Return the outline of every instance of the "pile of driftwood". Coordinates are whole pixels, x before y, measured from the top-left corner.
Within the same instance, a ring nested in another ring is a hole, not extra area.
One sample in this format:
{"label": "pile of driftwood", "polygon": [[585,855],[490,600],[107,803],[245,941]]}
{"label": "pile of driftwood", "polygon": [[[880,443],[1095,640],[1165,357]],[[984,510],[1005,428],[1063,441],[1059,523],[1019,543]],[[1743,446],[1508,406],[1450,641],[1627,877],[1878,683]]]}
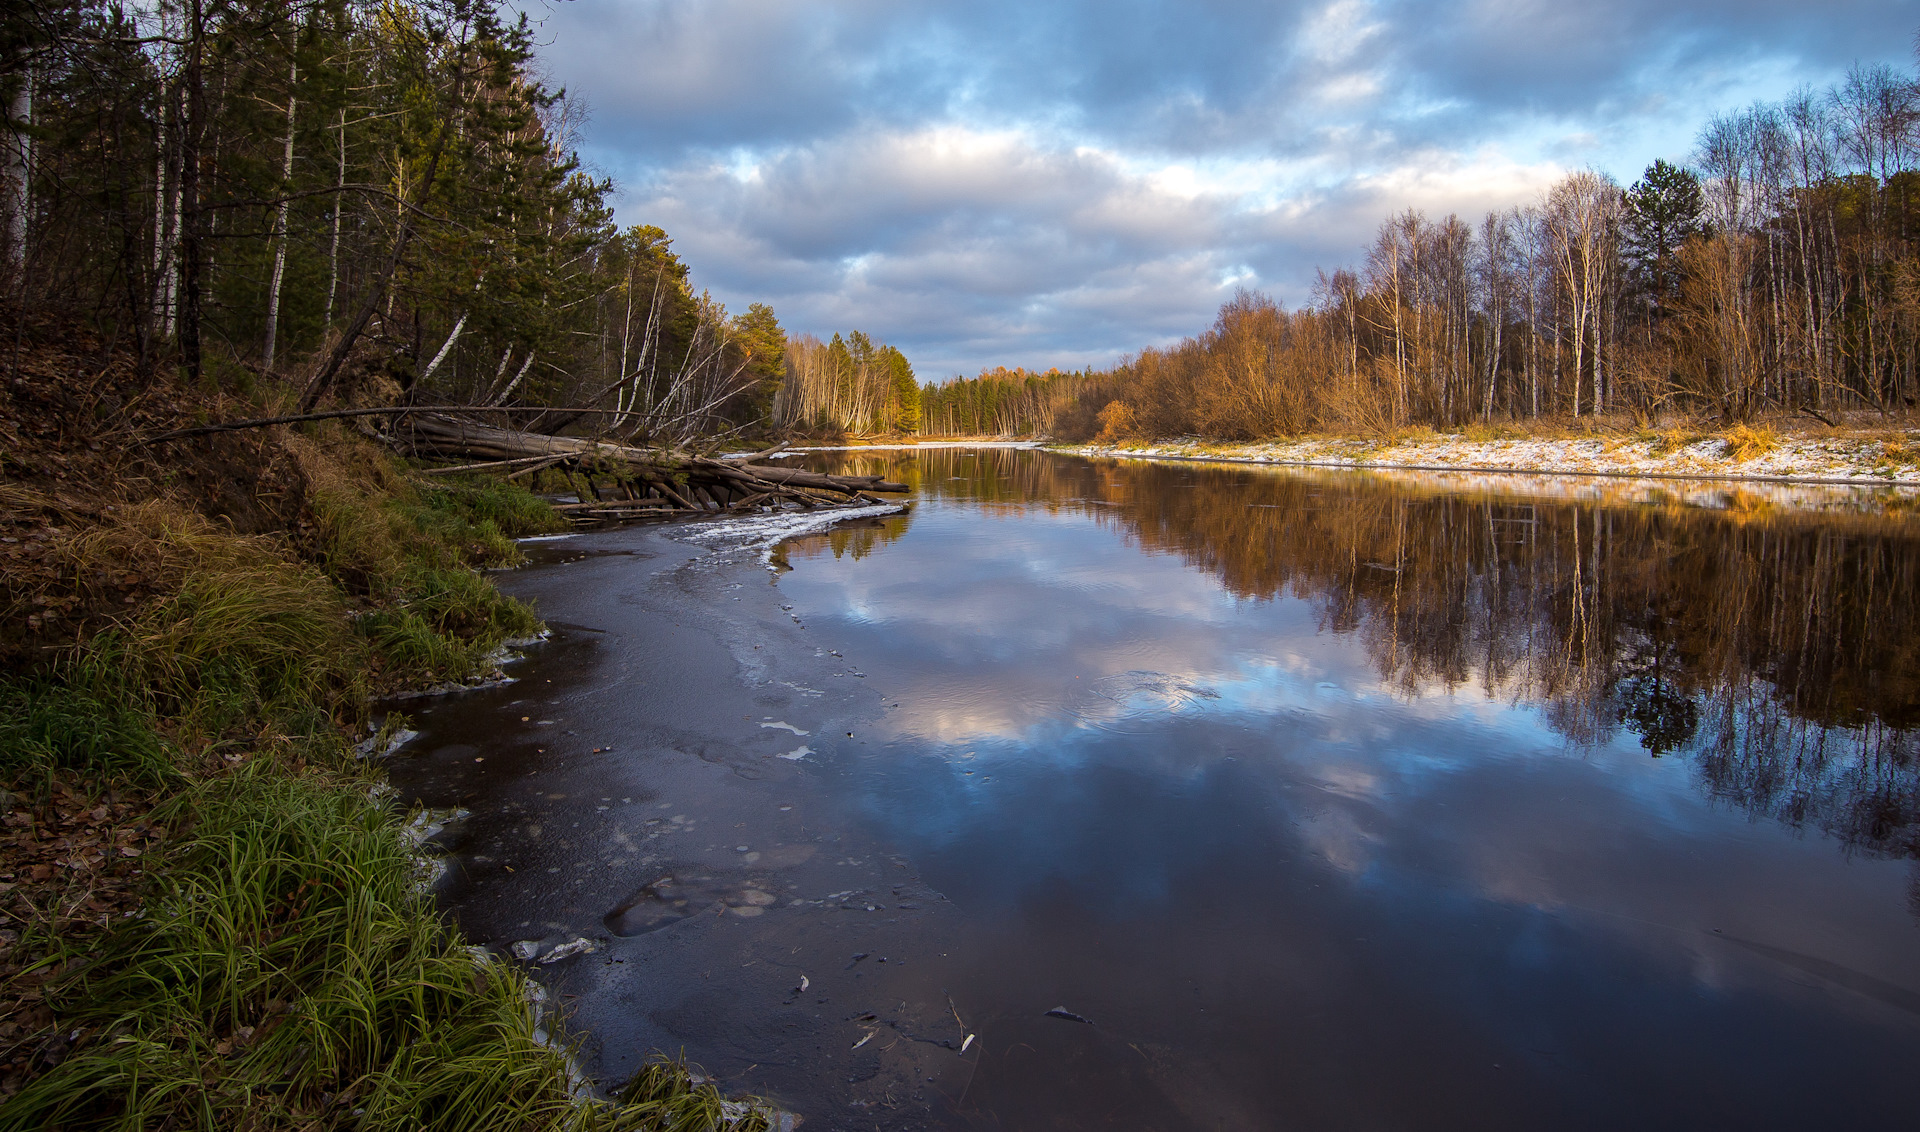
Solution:
{"label": "pile of driftwood", "polygon": [[579,524],[640,517],[740,510],[791,503],[806,508],[884,501],[872,493],[905,493],[909,486],[874,476],[833,475],[754,463],[778,452],[783,445],[748,456],[720,459],[676,451],[631,447],[585,438],[547,435],[500,428],[445,414],[408,414],[396,422],[391,438],[416,458],[480,461],[426,470],[427,475],[505,470],[508,479],[552,468],[566,474],[579,490],[580,502],[558,504],[557,509]]}

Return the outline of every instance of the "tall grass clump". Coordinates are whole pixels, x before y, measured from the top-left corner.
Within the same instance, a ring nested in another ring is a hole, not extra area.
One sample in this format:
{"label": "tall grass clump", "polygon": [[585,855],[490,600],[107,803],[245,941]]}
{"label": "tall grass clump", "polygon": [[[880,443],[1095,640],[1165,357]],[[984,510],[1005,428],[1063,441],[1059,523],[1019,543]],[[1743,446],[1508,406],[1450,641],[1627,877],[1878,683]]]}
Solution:
{"label": "tall grass clump", "polygon": [[12,784],[65,771],[157,787],[175,772],[171,748],[158,732],[150,715],[122,701],[106,698],[69,681],[44,677],[0,686],[0,776]]}
{"label": "tall grass clump", "polygon": [[528,605],[500,594],[475,568],[517,565],[523,558],[513,539],[565,528],[567,521],[522,487],[501,483],[413,483],[384,452],[343,440],[324,446],[305,439],[291,442],[308,484],[308,506],[316,529],[310,554],[344,590],[374,604],[356,625],[379,655],[389,678],[422,681],[463,680],[486,672],[503,641],[536,633],[540,624]]}
{"label": "tall grass clump", "polygon": [[352,711],[365,694],[365,647],[351,630],[344,602],[327,581],[309,568],[272,560],[248,567],[203,568],[189,573],[177,592],[133,623],[126,631],[98,638],[83,664],[96,684],[129,677],[145,686],[157,709],[205,735],[215,735],[260,716],[288,719],[309,712]]}
{"label": "tall grass clump", "polygon": [[1744,462],[1766,454],[1780,447],[1779,435],[1770,427],[1738,424],[1722,433],[1725,457],[1735,462]]}
{"label": "tall grass clump", "polygon": [[168,721],[183,740],[211,740],[273,720],[281,729],[302,729],[330,718],[356,718],[366,694],[367,644],[353,632],[346,599],[322,572],[294,560],[280,540],[263,536],[238,536],[201,517],[160,502],[130,508],[119,520],[75,539],[64,551],[61,565],[83,590],[91,580],[134,569],[152,581],[159,598],[118,619],[61,659],[54,674],[72,691],[125,710]]}
{"label": "tall grass clump", "polygon": [[371,1130],[482,1129],[766,1128],[761,1109],[733,1105],[735,1120],[674,1123],[673,1112],[706,1110],[708,1098],[680,1071],[677,1091],[662,1083],[652,1105],[627,1107],[578,1102],[568,1058],[539,1037],[522,975],[469,950],[435,918],[418,867],[386,809],[336,782],[259,772],[243,772],[194,787],[167,805],[162,820],[193,822],[193,834],[175,846],[143,917],[120,926],[73,972],[47,985],[47,1000],[76,1041],[64,1060],[32,1081],[0,1111],[0,1129],[194,1129],[342,1127]]}

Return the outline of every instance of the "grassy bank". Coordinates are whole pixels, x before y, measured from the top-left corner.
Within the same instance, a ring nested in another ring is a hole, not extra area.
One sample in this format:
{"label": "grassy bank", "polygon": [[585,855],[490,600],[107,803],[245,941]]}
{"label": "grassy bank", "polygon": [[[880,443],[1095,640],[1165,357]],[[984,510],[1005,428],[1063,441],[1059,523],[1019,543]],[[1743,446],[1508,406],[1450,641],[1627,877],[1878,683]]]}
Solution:
{"label": "grassy bank", "polygon": [[[538,631],[533,610],[499,594],[479,570],[519,561],[514,539],[565,525],[524,489],[480,482],[422,485],[369,442],[340,427],[249,440],[244,464],[214,452],[124,461],[88,505],[75,502],[74,469],[108,449],[64,431],[0,483],[0,589],[12,628],[0,697],[0,1129],[167,1128],[766,1128],[763,1109],[732,1103],[676,1065],[657,1064],[623,1087],[626,1104],[591,1100],[521,970],[467,946],[436,912],[397,811],[351,745],[369,731],[369,698],[385,691],[486,678],[504,642]],[[252,498],[202,507],[210,493],[176,471],[204,459]]]}

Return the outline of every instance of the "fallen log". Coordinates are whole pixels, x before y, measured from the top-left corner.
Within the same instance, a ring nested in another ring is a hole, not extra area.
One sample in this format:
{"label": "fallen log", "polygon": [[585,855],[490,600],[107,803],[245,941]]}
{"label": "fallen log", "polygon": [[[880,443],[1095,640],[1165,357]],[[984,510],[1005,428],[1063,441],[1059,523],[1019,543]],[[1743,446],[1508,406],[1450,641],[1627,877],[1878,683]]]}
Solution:
{"label": "fallen log", "polygon": [[[482,462],[462,465],[462,469],[516,467],[516,474],[559,464],[586,480],[580,513],[598,515],[620,505],[602,498],[595,476],[611,476],[630,499],[637,482],[651,496],[660,496],[687,512],[727,511],[786,502],[809,508],[875,500],[871,492],[902,493],[910,490],[907,484],[887,482],[879,475],[845,476],[603,442],[589,438],[556,436],[506,429],[444,414],[417,414],[396,421],[394,437],[414,455]],[[748,462],[778,452],[778,447],[745,457]]]}
{"label": "fallen log", "polygon": [[679,510],[674,505],[664,499],[642,499],[627,501],[563,503],[551,505],[553,510],[563,513],[594,511],[629,510],[638,511]]}

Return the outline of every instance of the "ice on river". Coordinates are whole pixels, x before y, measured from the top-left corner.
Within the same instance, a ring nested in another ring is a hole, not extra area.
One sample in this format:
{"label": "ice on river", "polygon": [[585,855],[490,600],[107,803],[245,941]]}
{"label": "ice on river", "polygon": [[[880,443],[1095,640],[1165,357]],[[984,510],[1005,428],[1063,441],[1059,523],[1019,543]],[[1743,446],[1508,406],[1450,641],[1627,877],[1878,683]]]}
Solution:
{"label": "ice on river", "polygon": [[835,508],[817,511],[775,512],[717,520],[687,528],[680,538],[723,551],[756,551],[765,565],[772,569],[772,551],[787,539],[825,529],[840,521],[896,514],[907,509],[902,503],[887,503],[859,507]]}

